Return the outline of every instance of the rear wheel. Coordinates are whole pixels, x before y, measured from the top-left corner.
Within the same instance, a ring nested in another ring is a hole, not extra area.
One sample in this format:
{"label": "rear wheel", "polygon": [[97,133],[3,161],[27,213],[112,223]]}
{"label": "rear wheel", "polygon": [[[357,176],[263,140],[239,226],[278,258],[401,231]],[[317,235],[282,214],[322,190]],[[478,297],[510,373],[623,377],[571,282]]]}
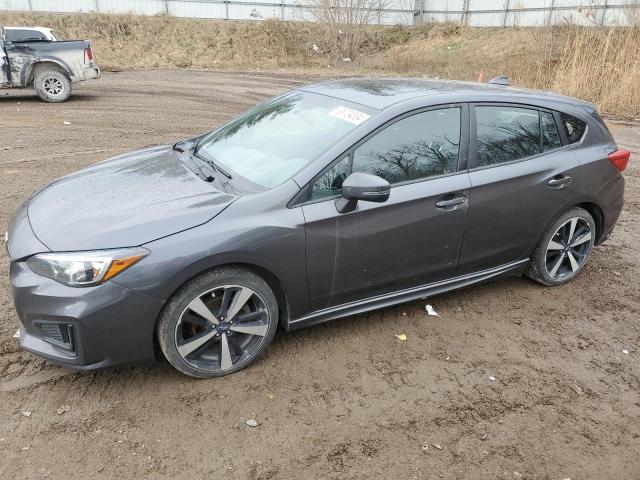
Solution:
{"label": "rear wheel", "polygon": [[52,103],[57,103],[66,101],[71,96],[71,82],[68,76],[64,73],[58,70],[52,69],[41,69],[36,75],[34,79],[34,87],[37,94],[44,101]]}
{"label": "rear wheel", "polygon": [[167,305],[158,322],[157,335],[161,349],[169,362],[178,370],[188,375],[201,378],[217,377],[242,369],[261,355],[270,343],[277,329],[278,317],[278,308],[275,296],[265,281],[253,272],[243,269],[223,268],[203,275],[190,282],[177,292]]}
{"label": "rear wheel", "polygon": [[528,267],[527,276],[543,284],[553,286],[565,283],[573,278],[582,270],[590,255],[595,241],[596,227],[594,219],[586,210],[576,207],[560,216],[554,223],[547,228],[533,254]]}

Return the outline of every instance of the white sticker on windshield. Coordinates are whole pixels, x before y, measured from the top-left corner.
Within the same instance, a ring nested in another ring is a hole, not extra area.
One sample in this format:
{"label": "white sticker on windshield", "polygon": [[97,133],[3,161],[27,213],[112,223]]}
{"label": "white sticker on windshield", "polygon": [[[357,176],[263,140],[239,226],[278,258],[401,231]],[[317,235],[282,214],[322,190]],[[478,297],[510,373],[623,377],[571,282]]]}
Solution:
{"label": "white sticker on windshield", "polygon": [[361,124],[371,116],[364,113],[344,106],[340,106],[329,112],[329,115],[351,123],[357,125]]}

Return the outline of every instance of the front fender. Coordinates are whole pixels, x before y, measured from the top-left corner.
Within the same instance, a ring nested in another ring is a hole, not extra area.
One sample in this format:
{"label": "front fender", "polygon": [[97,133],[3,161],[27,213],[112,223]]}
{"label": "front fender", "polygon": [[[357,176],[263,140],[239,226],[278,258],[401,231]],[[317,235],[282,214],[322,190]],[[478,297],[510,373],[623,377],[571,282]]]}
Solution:
{"label": "front fender", "polygon": [[182,285],[193,277],[211,269],[230,264],[242,264],[277,280],[289,301],[290,315],[300,316],[310,311],[306,269],[304,217],[300,208],[273,207],[258,212],[260,206],[269,203],[265,198],[269,192],[251,198],[242,197],[210,221],[194,228],[147,243],[145,247],[151,251],[150,255],[131,268],[116,277],[114,281],[151,297],[165,301]]}

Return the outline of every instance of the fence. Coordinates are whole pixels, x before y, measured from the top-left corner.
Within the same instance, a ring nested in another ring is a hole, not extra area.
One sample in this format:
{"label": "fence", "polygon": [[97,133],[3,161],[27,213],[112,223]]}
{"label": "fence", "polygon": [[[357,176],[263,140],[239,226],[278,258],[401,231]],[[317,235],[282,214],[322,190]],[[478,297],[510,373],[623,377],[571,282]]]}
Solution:
{"label": "fence", "polygon": [[[372,0],[369,4],[374,13],[371,17],[374,23],[387,24],[408,24],[435,21],[457,21],[473,26],[539,26],[560,23],[567,21],[582,24],[615,25],[626,25],[640,8],[640,0],[419,0]],[[97,12],[114,14],[165,15],[187,18],[222,19],[229,20],[261,20],[271,18],[298,21],[313,21],[312,8],[308,0],[107,0],[0,0],[0,10],[79,13]]]}

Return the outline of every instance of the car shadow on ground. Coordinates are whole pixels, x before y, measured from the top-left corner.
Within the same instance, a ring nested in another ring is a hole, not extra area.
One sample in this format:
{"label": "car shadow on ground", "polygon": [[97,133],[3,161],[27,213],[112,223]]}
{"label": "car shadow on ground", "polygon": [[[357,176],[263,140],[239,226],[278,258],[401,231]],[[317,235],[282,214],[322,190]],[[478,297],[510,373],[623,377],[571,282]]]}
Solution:
{"label": "car shadow on ground", "polygon": [[[20,103],[47,104],[34,93],[28,90],[21,91],[20,89],[15,91],[8,91],[0,94],[0,104]],[[88,92],[74,92],[68,100],[61,104],[69,104],[101,100],[100,99],[100,95]],[[56,103],[52,103],[52,105],[56,105]]]}

